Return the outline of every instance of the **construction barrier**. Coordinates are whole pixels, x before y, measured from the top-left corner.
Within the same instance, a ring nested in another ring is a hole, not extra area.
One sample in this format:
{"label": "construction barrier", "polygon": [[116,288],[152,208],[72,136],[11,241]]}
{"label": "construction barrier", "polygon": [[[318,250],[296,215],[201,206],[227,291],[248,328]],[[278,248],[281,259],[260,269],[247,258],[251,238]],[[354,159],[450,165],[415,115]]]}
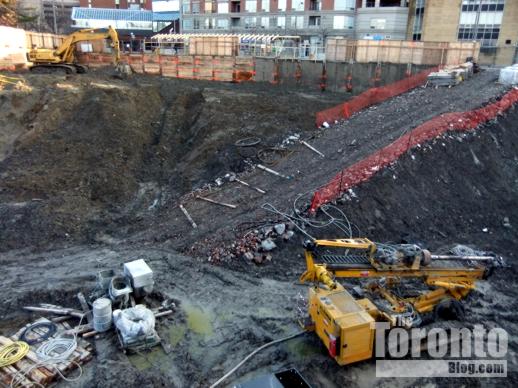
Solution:
{"label": "construction barrier", "polygon": [[515,88],[508,92],[497,102],[476,110],[465,112],[456,112],[444,114],[422,124],[389,145],[347,168],[343,170],[332,179],[329,183],[322,187],[314,194],[310,208],[310,213],[315,213],[320,206],[336,199],[353,187],[368,180],[379,171],[394,162],[411,148],[437,137],[448,131],[466,131],[473,130],[479,125],[493,119],[508,109],[514,104],[518,102],[518,89]]}
{"label": "construction barrier", "polygon": [[341,119],[348,119],[355,113],[372,105],[380,103],[388,99],[406,92],[418,86],[422,85],[426,82],[428,74],[439,69],[436,67],[423,71],[386,86],[375,88],[371,88],[348,101],[344,103],[328,109],[316,113],[316,126],[321,127],[324,122],[331,123]]}
{"label": "construction barrier", "polygon": [[[122,63],[128,63],[132,70],[136,73],[141,73],[159,75],[166,77],[203,80],[232,82],[253,81],[255,74],[255,63],[252,57],[201,56],[187,55],[182,55],[178,56],[141,53],[123,53],[120,57]],[[109,66],[113,63],[113,55],[108,53],[86,53],[78,52],[77,57],[79,62],[94,68],[98,67]]]}

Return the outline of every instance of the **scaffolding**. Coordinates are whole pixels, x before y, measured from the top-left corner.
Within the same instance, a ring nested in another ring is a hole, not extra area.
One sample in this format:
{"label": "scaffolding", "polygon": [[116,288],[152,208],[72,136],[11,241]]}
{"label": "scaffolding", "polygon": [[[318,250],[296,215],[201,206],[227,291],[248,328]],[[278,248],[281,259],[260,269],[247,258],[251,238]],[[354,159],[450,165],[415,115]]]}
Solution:
{"label": "scaffolding", "polygon": [[325,47],[316,47],[302,42],[300,36],[282,35],[238,34],[214,34],[202,33],[200,34],[158,34],[153,36],[151,40],[144,43],[145,51],[158,51],[163,55],[193,55],[236,56],[250,56],[260,58],[298,59],[323,60],[325,56]]}

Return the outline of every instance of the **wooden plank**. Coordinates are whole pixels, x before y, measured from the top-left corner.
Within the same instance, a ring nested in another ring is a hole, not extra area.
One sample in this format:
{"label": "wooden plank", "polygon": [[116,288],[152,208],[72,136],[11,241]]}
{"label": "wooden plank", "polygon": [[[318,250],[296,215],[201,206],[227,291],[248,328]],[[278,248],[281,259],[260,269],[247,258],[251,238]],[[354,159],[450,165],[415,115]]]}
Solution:
{"label": "wooden plank", "polygon": [[[32,380],[44,385],[49,383],[55,376],[55,374],[44,367],[39,368],[35,369],[29,374]],[[29,352],[24,359],[15,364],[16,367],[21,370],[25,370],[32,366],[42,363],[37,357],[30,349]],[[0,345],[9,345],[13,343],[11,339],[1,336],[0,337]]]}
{"label": "wooden plank", "polygon": [[[0,369],[0,381],[6,386],[10,387],[12,380],[16,377],[18,373],[17,369],[11,366],[7,366]],[[25,387],[29,388],[36,387],[34,383],[26,377],[21,377],[16,379],[19,383],[15,386],[20,387]]]}

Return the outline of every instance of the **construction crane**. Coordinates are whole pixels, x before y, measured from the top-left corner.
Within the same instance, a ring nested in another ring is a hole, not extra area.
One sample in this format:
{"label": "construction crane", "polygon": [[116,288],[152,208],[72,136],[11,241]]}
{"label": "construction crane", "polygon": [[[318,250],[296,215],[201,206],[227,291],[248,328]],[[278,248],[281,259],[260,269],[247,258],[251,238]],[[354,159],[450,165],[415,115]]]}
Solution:
{"label": "construction crane", "polygon": [[84,73],[88,70],[86,66],[76,63],[75,53],[76,43],[84,41],[89,41],[107,39],[111,41],[110,45],[114,54],[114,64],[117,65],[120,59],[120,52],[118,35],[115,29],[109,26],[106,32],[99,29],[83,29],[75,32],[66,37],[62,44],[57,48],[53,50],[49,49],[34,48],[29,51],[28,56],[28,60],[33,64],[30,68],[31,71],[52,71],[57,70],[64,71],[68,74],[73,73]]}
{"label": "construction crane", "polygon": [[[494,268],[503,264],[502,258],[491,254],[478,254],[434,255],[414,244],[377,244],[365,238],[308,241],[304,243],[307,269],[300,279],[301,283],[312,282],[307,301],[307,309],[301,322],[305,329],[315,331],[338,364],[343,365],[372,358],[375,333],[375,322],[386,322],[392,327],[410,328],[420,326],[424,316],[435,316],[442,311],[462,315],[463,309],[460,301],[474,289],[476,281],[487,278]],[[351,293],[335,279],[348,278],[364,279],[364,287],[353,287]],[[400,287],[405,281],[413,283],[412,295],[402,295]],[[423,289],[416,292],[415,283]]]}

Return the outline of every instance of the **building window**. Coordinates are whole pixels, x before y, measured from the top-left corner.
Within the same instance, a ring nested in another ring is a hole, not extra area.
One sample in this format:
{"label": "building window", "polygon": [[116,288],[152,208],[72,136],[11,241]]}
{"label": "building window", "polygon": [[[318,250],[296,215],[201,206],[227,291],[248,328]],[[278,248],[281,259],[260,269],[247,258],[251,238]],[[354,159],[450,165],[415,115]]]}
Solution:
{"label": "building window", "polygon": [[355,8],[355,0],[334,0],[334,10],[342,10],[340,11],[347,10],[354,10]]}
{"label": "building window", "polygon": [[304,24],[304,17],[302,16],[291,16],[291,28],[296,29],[302,29]]}
{"label": "building window", "polygon": [[244,27],[247,28],[256,28],[256,17],[245,17],[244,20]]}
{"label": "building window", "polygon": [[185,30],[189,30],[193,29],[193,20],[191,19],[184,19],[182,22],[182,28]]}
{"label": "building window", "polygon": [[205,1],[205,9],[204,7],[205,13],[212,13],[212,1]]}
{"label": "building window", "polygon": [[192,4],[192,13],[195,14],[199,14],[200,12],[200,5],[199,1],[193,1]]}
{"label": "building window", "polygon": [[205,29],[213,29],[214,27],[214,20],[216,19],[208,17],[210,18],[205,18]]}
{"label": "building window", "polygon": [[281,11],[286,11],[286,0],[278,0],[278,10]]}
{"label": "building window", "polygon": [[269,27],[269,17],[261,17],[260,20],[260,27],[266,29],[270,28]]}
{"label": "building window", "polygon": [[[277,17],[273,17],[271,21],[271,25],[274,26],[276,26],[278,28],[285,28],[286,26],[286,18],[283,16],[279,16]],[[272,21],[273,19],[273,23]]]}
{"label": "building window", "polygon": [[227,14],[229,11],[229,6],[228,2],[219,2],[217,6],[218,6],[217,11],[218,13],[223,14]]}
{"label": "building window", "polygon": [[478,12],[479,10],[484,12],[488,12],[503,11],[505,4],[505,0],[464,0],[461,8],[462,12]]}
{"label": "building window", "polygon": [[304,11],[304,0],[292,0],[292,9],[296,11]]}
{"label": "building window", "polygon": [[183,0],[182,5],[182,12],[185,13],[190,13],[191,11],[190,0]]}
{"label": "building window", "polygon": [[321,17],[319,16],[309,16],[308,25],[308,26],[313,28],[318,27],[320,27],[321,23]]}
{"label": "building window", "polygon": [[416,3],[415,15],[414,19],[412,40],[416,41],[420,41],[422,37],[422,29],[424,14],[425,0],[417,0]]}
{"label": "building window", "polygon": [[458,32],[458,39],[470,41],[476,40],[481,42],[481,46],[486,47],[493,47],[497,45],[503,16],[503,11],[505,4],[505,0],[475,0],[463,0]]}
{"label": "building window", "polygon": [[354,26],[354,17],[350,16],[340,15],[335,15],[333,18],[333,29],[352,29]]}
{"label": "building window", "polygon": [[257,1],[255,0],[246,0],[245,6],[245,10],[248,12],[257,12]]}
{"label": "building window", "polygon": [[321,2],[317,0],[311,0],[309,4],[309,10],[312,11],[320,11],[321,9]]}
{"label": "building window", "polygon": [[228,29],[229,25],[229,23],[228,19],[217,19],[217,28],[220,29]]}
{"label": "building window", "polygon": [[196,30],[200,29],[200,24],[201,26],[200,19],[194,19],[193,22],[193,29]]}
{"label": "building window", "polygon": [[265,12],[269,12],[270,10],[270,0],[262,0],[262,10]]}

